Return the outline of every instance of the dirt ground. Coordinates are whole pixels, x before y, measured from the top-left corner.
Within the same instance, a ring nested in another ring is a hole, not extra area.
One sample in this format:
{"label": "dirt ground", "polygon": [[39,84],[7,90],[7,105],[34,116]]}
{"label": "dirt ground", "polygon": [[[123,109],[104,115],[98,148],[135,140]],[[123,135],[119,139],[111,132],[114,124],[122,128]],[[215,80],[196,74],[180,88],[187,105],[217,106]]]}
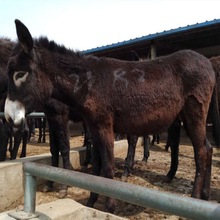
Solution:
{"label": "dirt ground", "polygon": [[[138,185],[163,191],[175,193],[186,196],[190,196],[192,189],[192,181],[194,180],[195,170],[194,158],[193,153],[193,149],[189,140],[183,133],[181,136],[181,141],[179,159],[179,167],[176,176],[172,182],[173,183],[166,183],[163,181],[165,176],[169,169],[170,163],[170,153],[164,150],[166,135],[162,135],[162,138],[159,144],[152,146],[150,150],[150,156],[147,163],[142,161],[143,153],[142,147],[138,147],[136,151],[135,160],[136,162],[132,174],[128,179],[128,182]],[[121,201],[117,201],[115,214],[119,216],[134,220],[141,219],[153,219],[157,220],[162,219],[168,219],[170,220],[185,219],[180,217],[172,215],[148,208],[145,208],[129,204]],[[210,201],[220,203],[220,150],[214,149],[212,169],[211,190]],[[39,186],[37,192],[36,205],[56,200],[58,195],[59,185],[55,184],[54,192],[42,193],[41,190],[42,186]],[[85,205],[89,195],[88,191],[72,187],[68,188],[68,198],[71,198],[80,203]],[[28,144],[27,153],[28,156],[49,152],[48,135],[47,137],[47,143],[43,144],[38,144],[35,140]],[[115,179],[120,180],[124,166],[124,159],[127,154],[121,154],[115,160],[116,166]],[[70,137],[71,143],[71,147],[77,147],[82,145],[83,141],[83,137],[80,130],[76,132],[72,132]],[[104,197],[100,196],[94,208],[104,211]],[[7,208],[8,210],[23,205],[23,197],[19,202]],[[89,168],[87,172],[91,172],[91,168]]]}

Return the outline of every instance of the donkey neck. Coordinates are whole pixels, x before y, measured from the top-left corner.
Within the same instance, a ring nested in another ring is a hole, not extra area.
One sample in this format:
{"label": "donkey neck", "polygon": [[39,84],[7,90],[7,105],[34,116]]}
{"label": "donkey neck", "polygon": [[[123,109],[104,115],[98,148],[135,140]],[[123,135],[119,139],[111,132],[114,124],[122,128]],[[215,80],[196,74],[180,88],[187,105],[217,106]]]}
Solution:
{"label": "donkey neck", "polygon": [[[76,98],[78,103],[83,101],[83,96],[81,92],[83,90],[83,94],[85,94],[87,86],[86,84],[89,78],[89,73],[86,72],[86,68],[81,63],[83,56],[70,50],[66,51],[52,51],[48,49],[40,49],[39,54],[41,61],[43,70],[48,76],[53,85],[53,89],[52,96],[53,97],[69,105],[76,105]],[[81,93],[81,95],[78,94]]]}

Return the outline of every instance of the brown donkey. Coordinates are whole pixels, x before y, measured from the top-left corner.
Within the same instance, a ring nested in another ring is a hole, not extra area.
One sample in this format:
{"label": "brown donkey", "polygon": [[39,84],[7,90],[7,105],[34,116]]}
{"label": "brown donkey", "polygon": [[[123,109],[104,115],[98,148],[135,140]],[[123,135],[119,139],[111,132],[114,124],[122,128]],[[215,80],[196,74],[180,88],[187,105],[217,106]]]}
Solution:
{"label": "brown donkey", "polygon": [[[132,134],[141,136],[147,133],[156,133],[166,130],[174,120],[180,117],[186,128],[193,145],[195,154],[196,171],[192,195],[196,198],[208,199],[210,188],[212,149],[206,137],[206,119],[212,96],[216,80],[215,74],[209,60],[198,53],[188,50],[180,51],[168,56],[145,62],[131,61],[124,61],[107,58],[98,58],[94,56],[87,56],[67,49],[45,38],[33,40],[31,34],[24,24],[16,20],[16,28],[19,42],[14,49],[8,67],[9,87],[5,107],[5,113],[7,120],[18,127],[23,121],[26,114],[33,111],[37,105],[44,103],[52,97],[74,108],[87,122],[91,130],[93,142],[93,174],[98,175],[102,174],[108,178],[114,178],[114,132]],[[115,199],[107,197],[105,206],[108,211],[113,212],[115,208]],[[92,207],[98,198],[98,194],[91,192],[87,205]]]}

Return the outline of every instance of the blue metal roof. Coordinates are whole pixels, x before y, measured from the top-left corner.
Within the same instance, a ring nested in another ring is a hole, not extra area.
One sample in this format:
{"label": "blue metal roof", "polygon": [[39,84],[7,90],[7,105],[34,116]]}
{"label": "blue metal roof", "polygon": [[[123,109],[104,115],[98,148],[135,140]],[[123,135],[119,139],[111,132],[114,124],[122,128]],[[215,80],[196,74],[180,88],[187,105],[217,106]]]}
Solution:
{"label": "blue metal roof", "polygon": [[192,25],[188,25],[184,27],[180,27],[175,29],[173,29],[166,31],[165,29],[165,31],[153,34],[145,35],[147,36],[138,37],[134,39],[127,40],[122,42],[114,43],[113,44],[99,47],[90,49],[83,51],[86,54],[91,54],[93,53],[102,51],[116,48],[121,46],[125,46],[133,44],[142,42],[143,41],[149,41],[154,40],[161,37],[165,37],[170,35],[179,34],[179,33],[195,29],[202,28],[217,24],[220,24],[220,19],[215,19],[211,21],[201,22],[203,23],[197,23]]}

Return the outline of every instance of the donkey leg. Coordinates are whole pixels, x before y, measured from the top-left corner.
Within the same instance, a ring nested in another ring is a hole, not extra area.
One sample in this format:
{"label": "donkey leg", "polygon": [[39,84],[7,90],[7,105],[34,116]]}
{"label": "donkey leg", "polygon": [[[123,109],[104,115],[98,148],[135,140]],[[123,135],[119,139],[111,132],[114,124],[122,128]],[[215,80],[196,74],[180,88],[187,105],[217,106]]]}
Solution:
{"label": "donkey leg", "polygon": [[[54,118],[52,120],[48,119],[49,128],[51,139],[50,138],[51,143],[52,165],[58,167],[59,163],[59,153],[60,151],[63,163],[63,168],[66,169],[70,169],[70,160],[69,156],[70,148],[69,137],[68,122],[68,118],[63,115],[61,120],[60,121],[60,117]],[[63,198],[66,197],[67,193],[68,187],[67,185],[61,185],[61,187],[59,193],[59,198]]]}
{"label": "donkey leg", "polygon": [[42,139],[42,120],[40,117],[38,120],[39,132],[38,143],[41,143]]}
{"label": "donkey leg", "polygon": [[144,149],[144,155],[142,161],[147,162],[148,159],[150,155],[149,146],[149,137],[150,136],[147,135],[143,136],[143,140],[144,144],[143,142],[144,147],[143,145]]}
{"label": "donkey leg", "polygon": [[23,132],[22,133],[21,129],[20,129],[14,132],[14,145],[11,155],[10,160],[15,159],[16,159],[20,143],[21,143]]}
{"label": "donkey leg", "polygon": [[127,181],[127,177],[129,176],[134,165],[134,161],[136,145],[138,140],[138,136],[132,135],[127,135],[128,149],[127,153],[127,157],[125,159],[125,166],[124,171],[122,175],[122,181],[126,182]]}
{"label": "donkey leg", "polygon": [[194,150],[194,154],[196,167],[196,171],[193,189],[192,197],[197,198],[209,199],[210,183],[209,184],[210,177],[211,165],[212,151],[207,148],[206,135],[206,122],[205,107],[209,107],[199,104],[196,99],[189,100],[188,99],[187,108],[188,111],[184,111],[184,124],[187,131],[188,135],[191,139]]}
{"label": "donkey leg", "polygon": [[13,131],[11,125],[8,129],[8,134],[9,138],[8,142],[9,140],[9,148],[10,158],[13,152]]}
{"label": "donkey leg", "polygon": [[1,145],[0,150],[0,161],[4,161],[6,160],[6,156],[7,148],[9,137],[8,127],[6,123],[3,123],[2,119],[0,119],[0,147]]}
{"label": "donkey leg", "polygon": [[92,159],[91,152],[92,146],[91,142],[87,142],[85,148],[86,146],[86,154],[85,159],[82,166],[86,168],[87,168],[87,167],[91,162],[91,157]]}
{"label": "donkey leg", "polygon": [[[50,132],[49,139],[50,145],[51,161],[51,165],[55,167],[58,167],[59,161],[59,148],[56,143],[56,128],[53,122],[53,120],[48,119],[49,129],[49,134]],[[47,181],[42,190],[44,192],[48,192],[52,191],[53,187],[53,181]]]}
{"label": "donkey leg", "polygon": [[206,142],[207,156],[207,160],[206,171],[205,178],[202,191],[201,198],[205,200],[208,200],[209,198],[210,191],[211,175],[212,161],[212,157],[213,149],[210,143],[206,137]]}
{"label": "donkey leg", "polygon": [[[100,175],[100,173],[101,169],[104,176],[104,177],[113,179],[115,173],[114,172],[114,134],[113,129],[111,126],[108,131],[108,128],[105,127],[96,132],[93,131],[92,135],[94,144],[93,148],[95,148],[93,151],[93,167],[93,171],[95,175]],[[105,206],[106,211],[113,213],[115,209],[115,199],[108,197],[106,197]],[[93,206],[98,197],[99,196],[95,193],[91,193],[87,205],[91,207]],[[111,125],[111,122],[107,123]],[[98,154],[100,156],[98,156],[94,154]]]}
{"label": "donkey leg", "polygon": [[[92,161],[92,170],[94,175],[99,176],[100,176],[101,170],[101,165],[102,167],[100,154],[97,144],[98,144],[96,140],[93,141],[93,142],[92,155],[93,160]],[[90,192],[90,196],[86,204],[86,206],[91,207],[93,207],[96,201],[98,200],[99,194],[92,192]]]}
{"label": "donkey leg", "polygon": [[157,144],[161,143],[160,142],[160,136],[157,132],[156,136]]}
{"label": "donkey leg", "polygon": [[86,152],[85,161],[83,162],[83,166],[87,167],[89,163],[90,165],[91,161],[91,150],[92,144],[91,133],[88,125],[83,121],[83,127],[85,135],[84,140],[84,144],[82,145],[86,147]]}
{"label": "donkey leg", "polygon": [[167,174],[167,182],[171,182],[173,179],[176,173],[178,166],[178,161],[179,147],[180,137],[181,121],[178,119],[176,119],[172,124],[168,130],[169,142],[169,144],[171,148],[171,160],[170,169],[168,173]]}
{"label": "donkey leg", "polygon": [[[206,176],[208,163],[207,158],[208,153],[206,147],[204,146],[205,138],[204,138],[203,142],[204,143],[199,146],[197,144],[193,144],[194,146],[195,157],[196,167],[196,172],[194,184],[193,188],[192,197],[199,198],[203,198],[201,197],[208,199],[209,197],[210,196],[205,194],[210,191],[209,186],[210,188],[210,183],[208,184],[209,175],[207,175]],[[202,188],[204,187],[208,187],[206,189]],[[207,177],[207,181],[206,179]],[[211,168],[210,169],[211,171]]]}
{"label": "donkey leg", "polygon": [[155,134],[151,135],[153,136],[151,143],[153,146],[156,140],[156,135]]}
{"label": "donkey leg", "polygon": [[166,143],[165,147],[165,151],[168,151],[171,146],[170,143],[170,138],[171,138],[169,134],[169,128],[168,130],[168,134]]}
{"label": "donkey leg", "polygon": [[42,127],[43,125],[42,131],[43,129],[43,134],[42,143],[45,143],[46,141],[46,125],[47,119],[45,118],[43,118]]}
{"label": "donkey leg", "polygon": [[24,128],[22,138],[22,150],[20,156],[20,158],[25,157],[26,157],[26,150],[29,134],[29,130],[27,122],[27,120],[24,125]]}
{"label": "donkey leg", "polygon": [[[64,137],[62,137],[64,138],[59,140],[63,142],[59,144],[59,151],[60,151],[63,162],[63,168],[66,169],[70,169],[70,146],[68,136]],[[59,198],[65,198],[67,195],[68,186],[63,184],[62,183],[61,188],[59,192]]]}

